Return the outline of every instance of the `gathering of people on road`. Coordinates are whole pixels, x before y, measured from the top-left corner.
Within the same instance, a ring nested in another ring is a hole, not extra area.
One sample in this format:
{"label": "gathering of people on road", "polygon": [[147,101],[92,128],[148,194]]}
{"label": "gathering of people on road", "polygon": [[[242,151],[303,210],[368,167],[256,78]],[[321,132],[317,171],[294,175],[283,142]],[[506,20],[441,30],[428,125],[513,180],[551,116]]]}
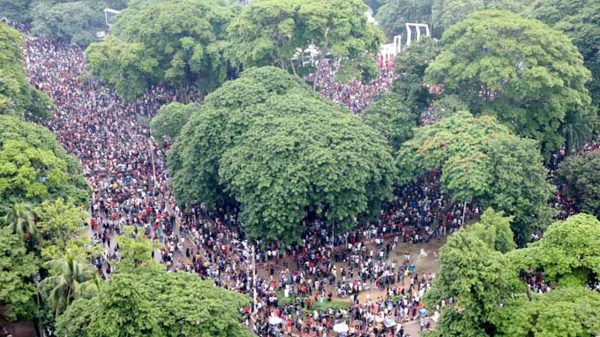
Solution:
{"label": "gathering of people on road", "polygon": [[[46,123],[67,150],[78,158],[93,192],[90,224],[91,241],[106,248],[103,257],[92,261],[104,278],[109,277],[120,252],[115,237],[123,232],[124,226],[135,226],[135,233],[162,243],[164,247],[155,257],[171,270],[196,271],[201,277],[213,279],[217,285],[248,293],[256,289],[258,294],[254,309],[249,309],[248,314],[264,319],[252,325],[257,332],[266,326],[265,333],[304,332],[331,336],[336,314],[318,320],[322,313],[303,314],[316,303],[334,303],[338,298],[348,303],[348,308],[336,310],[337,314],[346,311],[345,318],[352,318],[352,330],[356,336],[374,334],[384,336],[383,330],[378,332],[377,315],[401,321],[422,318],[415,312],[423,308],[422,295],[435,275],[420,275],[410,262],[410,253],[399,262],[389,256],[400,246],[419,243],[442,237],[447,227],[458,228],[462,217],[450,207],[448,222],[443,220],[444,226],[434,226],[436,212],[441,209],[443,201],[434,187],[440,181],[435,176],[396,193],[396,197],[375,221],[359,225],[354,231],[337,234],[333,240],[322,224],[315,222],[301,244],[292,246],[266,245],[255,242],[254,262],[259,272],[253,282],[251,244],[246,240],[233,212],[212,212],[200,206],[184,215],[170,191],[165,148],[160,148],[153,143],[147,123],[159,107],[173,101],[189,102],[198,99],[191,88],[182,92],[155,86],[135,102],[125,102],[113,91],[94,79],[85,77],[85,60],[82,51],[75,46],[26,36],[24,51],[31,84],[49,94],[55,103],[54,117]],[[348,95],[355,101],[350,109],[357,111],[388,86],[376,86],[357,101],[356,92]],[[277,330],[267,320],[275,314],[293,323],[291,328]],[[381,83],[391,83],[391,71],[382,70]],[[359,294],[369,291],[380,295],[360,301]],[[291,299],[284,305],[278,305],[278,297]],[[379,64],[389,68],[388,62]]]}
{"label": "gathering of people on road", "polygon": [[318,71],[306,77],[308,81],[316,81],[316,87],[320,92],[322,97],[328,98],[346,107],[355,113],[359,114],[372,103],[375,98],[381,94],[390,90],[392,86],[392,83],[396,76],[392,55],[384,56],[379,55],[377,59],[378,75],[375,79],[367,83],[363,83],[362,79],[355,79],[345,82],[341,81],[336,77],[338,72],[340,71],[341,65],[339,61],[333,61],[325,60],[317,66]]}
{"label": "gathering of people on road", "polygon": [[[478,218],[482,210],[472,204],[454,204],[440,192],[440,172],[432,172],[414,183],[394,191],[394,198],[386,204],[375,219],[361,221],[350,231],[336,233],[324,223],[317,220],[305,223],[307,229],[301,243],[287,245],[248,240],[237,218],[237,209],[210,210],[201,204],[184,212],[177,204],[171,190],[165,155],[169,144],[159,148],[152,140],[148,123],[160,106],[174,101],[191,102],[201,99],[192,88],[174,89],[154,86],[134,102],[125,102],[115,92],[93,78],[86,77],[86,62],[82,50],[76,46],[27,36],[24,51],[31,84],[50,95],[55,102],[54,117],[46,123],[66,150],[77,157],[84,169],[84,174],[93,192],[89,225],[91,242],[104,248],[103,256],[92,261],[101,276],[107,279],[120,253],[115,237],[124,233],[125,226],[135,226],[133,237],[142,236],[162,244],[163,248],[153,253],[155,259],[165,264],[169,270],[193,272],[219,286],[249,294],[254,300],[243,312],[247,325],[260,336],[350,336],[369,337],[408,336],[406,326],[416,326],[413,331],[430,329],[434,324],[437,312],[427,312],[422,298],[436,277],[435,272],[421,272],[415,261],[436,253],[416,246],[439,240]],[[312,75],[321,94],[359,114],[376,96],[390,89],[395,75],[392,58],[377,59],[380,74],[372,83],[365,84],[357,80],[343,84],[334,79],[340,63],[325,61],[319,68],[319,76]],[[534,275],[529,275],[535,291],[543,291],[545,285]]]}

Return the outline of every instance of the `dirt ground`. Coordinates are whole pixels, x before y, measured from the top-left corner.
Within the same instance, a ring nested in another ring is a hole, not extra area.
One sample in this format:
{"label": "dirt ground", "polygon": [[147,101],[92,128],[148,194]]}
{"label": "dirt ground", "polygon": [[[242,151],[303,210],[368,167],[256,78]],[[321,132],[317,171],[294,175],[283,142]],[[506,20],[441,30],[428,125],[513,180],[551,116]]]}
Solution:
{"label": "dirt ground", "polygon": [[[387,259],[387,261],[403,261],[405,252],[410,253],[410,261],[416,265],[415,272],[419,274],[437,273],[439,269],[438,257],[440,248],[445,244],[446,240],[434,240],[428,243],[424,244],[408,245],[410,244],[400,243]],[[385,291],[380,291],[376,288],[371,291],[364,291],[358,296],[361,303],[366,302],[367,298],[370,297],[375,300],[385,298]],[[421,335],[419,329],[419,320],[403,323],[405,331],[405,336],[416,337]],[[269,264],[262,264],[257,268],[257,272],[262,276],[269,276]],[[275,267],[275,275],[285,268],[285,264],[281,263]],[[338,270],[346,265],[342,263],[335,263]],[[336,300],[343,301],[349,301],[351,299],[335,297]],[[408,286],[410,281],[405,279],[405,285]],[[375,247],[374,243],[369,245],[369,247]],[[375,254],[378,251],[374,250]]]}

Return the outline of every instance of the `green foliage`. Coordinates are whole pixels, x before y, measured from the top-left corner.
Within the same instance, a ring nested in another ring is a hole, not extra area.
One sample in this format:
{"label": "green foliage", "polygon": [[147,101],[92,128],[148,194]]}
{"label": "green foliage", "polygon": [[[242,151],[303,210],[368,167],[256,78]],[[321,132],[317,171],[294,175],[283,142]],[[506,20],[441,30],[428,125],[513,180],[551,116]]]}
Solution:
{"label": "green foliage", "polygon": [[564,184],[564,188],[565,196],[572,199],[577,207],[582,211],[600,217],[600,151],[595,151],[578,156],[568,157],[565,161],[561,163],[557,173],[556,180],[558,184]]}
{"label": "green foliage", "polygon": [[515,251],[514,259],[521,270],[532,268],[543,271],[547,281],[555,283],[563,283],[563,279],[567,278],[568,283],[573,284],[574,280],[579,285],[585,285],[587,281],[597,280],[600,275],[600,221],[591,215],[583,214],[577,214],[564,221],[559,221],[551,225],[544,234],[542,239],[532,244],[528,248]]}
{"label": "green foliage", "polygon": [[143,272],[141,273],[117,273],[103,286],[98,296],[88,299],[76,300],[57,321],[57,335],[61,337],[80,336],[109,337],[146,337],[150,336],[163,337],[193,336],[240,337],[251,336],[250,332],[240,323],[241,317],[239,309],[248,303],[248,299],[239,294],[216,287],[211,281],[203,281],[194,274],[187,273]]}
{"label": "green foliage", "polygon": [[[453,337],[465,336],[480,337],[552,337],[557,336],[588,337],[595,336],[600,330],[599,310],[600,294],[582,286],[589,281],[597,280],[600,263],[600,222],[591,216],[583,214],[574,216],[563,222],[558,222],[549,227],[543,239],[526,248],[513,250],[503,244],[510,242],[509,218],[488,209],[482,217],[481,222],[451,235],[441,251],[440,258],[441,269],[431,291],[424,297],[429,308],[450,299],[451,303],[443,308],[435,330],[426,336]],[[529,291],[525,282],[517,278],[519,272],[540,272],[550,285],[562,284],[548,293],[538,294]],[[567,283],[577,279],[577,283]]]}
{"label": "green foliage", "polygon": [[386,93],[382,95],[365,110],[363,116],[364,123],[377,130],[385,137],[392,146],[395,152],[399,149],[401,144],[413,136],[413,129],[416,128],[419,116],[412,113],[403,103],[400,96],[394,93]]}
{"label": "green foliage", "polygon": [[[487,336],[490,322],[499,305],[516,294],[523,291],[524,285],[520,284],[516,271],[512,270],[507,256],[496,250],[490,244],[480,239],[481,227],[470,230],[461,230],[449,237],[447,242],[441,250],[439,262],[441,268],[431,290],[426,294],[425,299],[428,306],[433,307],[443,300],[454,299],[454,305],[445,307],[442,312],[435,331],[430,336],[448,337],[453,336],[461,336],[476,337]],[[494,217],[498,215],[487,213]]]}
{"label": "green foliage", "polygon": [[0,22],[0,50],[3,50],[0,54],[0,115],[26,116],[31,119],[41,119],[48,118],[50,109],[52,102],[48,96],[32,87],[28,81],[21,49],[23,41],[19,33],[15,30]]}
{"label": "green foliage", "polygon": [[238,143],[252,121],[257,115],[255,107],[271,97],[292,92],[299,92],[306,96],[315,96],[300,78],[291,75],[281,69],[273,67],[265,67],[247,70],[236,81],[228,81],[208,96],[183,128],[168,154],[169,169],[173,178],[173,188],[178,202],[182,205],[191,205],[202,201],[212,208],[231,200],[225,191],[225,187],[219,183],[218,171],[220,159],[225,151]]}
{"label": "green foliage", "polygon": [[152,84],[164,83],[176,86],[187,84],[194,84],[203,92],[207,92],[223,82],[227,74],[227,62],[223,56],[224,42],[223,34],[226,26],[236,13],[236,7],[226,1],[216,0],[178,0],[165,2],[151,2],[142,6],[132,7],[122,11],[108,38],[100,42],[90,45],[86,53],[94,74],[98,75],[116,88],[119,94],[128,99],[141,95]]}
{"label": "green foliage", "polygon": [[13,320],[18,318],[25,319],[33,317],[35,309],[34,297],[36,293],[36,288],[32,281],[32,276],[38,271],[38,261],[32,254],[27,252],[25,247],[20,237],[13,233],[9,227],[0,228],[0,306],[6,305],[8,319]]}
{"label": "green foliage", "polygon": [[438,37],[442,36],[442,33],[453,25],[467,18],[471,13],[479,11],[491,9],[504,10],[509,10],[516,13],[520,13],[528,8],[533,1],[531,0],[433,0],[431,13],[434,36]]}
{"label": "green foliage", "polygon": [[600,40],[600,25],[597,23],[600,18],[600,2],[592,0],[544,0],[536,2],[531,15],[535,18],[544,22],[556,29],[562,31],[569,36],[582,55],[586,66],[592,72],[592,81],[587,84],[596,107],[600,106],[600,56],[599,52]]}
{"label": "green foliage", "polygon": [[361,121],[333,103],[320,100],[300,79],[275,66],[248,70],[238,79],[227,83],[209,95],[184,127],[168,154],[174,189],[178,202],[188,205],[203,201],[211,208],[231,202],[233,198],[242,204],[241,221],[252,236],[264,235],[270,240],[283,239],[289,242],[295,241],[304,230],[300,224],[307,214],[343,225],[352,226],[351,217],[373,209],[391,193],[390,175],[393,171],[388,147],[376,131],[364,125]]}
{"label": "green foliage", "polygon": [[75,255],[68,253],[64,256],[47,262],[44,266],[49,270],[51,275],[46,278],[41,282],[41,287],[49,289],[45,296],[51,307],[52,313],[57,316],[66,310],[69,305],[76,299],[83,296],[89,296],[99,290],[99,283],[96,277],[94,268],[86,261],[78,260]]}
{"label": "green foliage", "polygon": [[0,115],[0,205],[21,200],[25,200],[35,203],[41,202],[49,198],[56,198],[71,199],[79,205],[86,203],[89,199],[90,194],[89,188],[82,175],[82,169],[79,163],[60,146],[51,132],[44,128],[21,120],[15,117]]}
{"label": "green foliage", "polygon": [[391,196],[394,169],[388,145],[376,131],[363,124],[361,120],[334,104],[302,95],[276,96],[253,110],[260,116],[243,136],[244,140],[225,152],[221,159],[219,173],[222,181],[230,186],[241,205],[240,219],[251,237],[272,241],[281,240],[287,243],[299,241],[306,228],[301,223],[307,215],[321,219],[344,228],[355,226],[354,217],[368,211],[371,215],[376,213],[382,202]]}
{"label": "green foliage", "polygon": [[85,224],[90,214],[81,207],[75,206],[71,200],[66,202],[61,199],[52,200],[48,200],[35,207],[36,223],[35,227],[38,233],[38,237],[40,241],[38,246],[44,259],[48,259],[63,254],[67,249],[70,242],[85,234]]}
{"label": "green foliage", "polygon": [[29,237],[38,237],[38,232],[35,220],[33,207],[30,203],[24,202],[17,202],[9,206],[2,204],[2,212],[3,216],[0,220],[0,225],[10,228],[12,232],[25,241]]}
{"label": "green foliage", "polygon": [[510,224],[513,218],[511,217],[504,217],[501,212],[497,212],[490,208],[488,208],[482,215],[479,222],[469,227],[468,231],[476,236],[494,250],[502,253],[506,253],[515,249],[516,247],[513,237],[513,233],[511,229]]}
{"label": "green foliage", "polygon": [[415,132],[414,138],[404,143],[397,155],[397,161],[400,184],[410,183],[427,172],[439,167],[442,172],[441,182],[443,190],[451,195],[452,199],[457,202],[473,202],[485,208],[491,207],[514,217],[512,225],[518,244],[527,242],[533,228],[546,228],[555,212],[547,205],[553,191],[553,186],[546,181],[546,170],[542,164],[542,159],[535,141],[521,138],[512,134],[507,127],[501,124],[493,116],[483,116],[476,118],[465,112],[459,112],[433,125],[423,127]]}
{"label": "green foliage", "polygon": [[410,108],[412,112],[418,116],[429,106],[431,99],[429,91],[424,82],[425,72],[427,68],[433,61],[440,52],[439,44],[435,41],[428,38],[424,38],[403,49],[401,53],[395,58],[395,65],[399,75],[398,79],[394,80],[392,90],[399,95],[406,106]]}
{"label": "green foliage", "polygon": [[[528,20],[507,11],[483,11],[474,13],[465,20],[446,31],[442,40],[442,52],[427,69],[427,80],[443,87],[444,93],[457,95],[474,114],[491,114],[514,128],[519,135],[539,140],[546,155],[563,145],[565,140],[559,131],[569,111],[589,111],[591,101],[585,85],[590,80],[590,73],[583,65],[581,56],[566,35],[534,20]],[[582,114],[591,118],[587,123],[593,123],[593,114]]]}
{"label": "green foliage", "polygon": [[542,295],[535,295],[531,302],[524,299],[517,299],[510,301],[495,314],[494,321],[498,329],[494,336],[501,337],[557,337],[561,336],[576,337],[587,337],[597,335],[600,330],[600,294],[584,287],[563,287]]}
{"label": "green foliage", "polygon": [[135,272],[139,270],[159,271],[164,270],[164,266],[155,261],[152,257],[152,252],[161,247],[161,245],[155,242],[149,240],[143,237],[137,237],[134,233],[134,226],[129,226],[124,229],[124,234],[117,237],[118,244],[121,249],[120,259],[116,269],[120,272]]}
{"label": "green foliage", "polygon": [[30,19],[30,14],[28,10],[33,0],[0,0],[0,17],[4,17],[8,18],[13,21],[21,23],[26,22]]}
{"label": "green foliage", "polygon": [[199,108],[194,104],[186,105],[176,102],[164,106],[163,105],[152,119],[150,126],[154,140],[156,141],[158,145],[162,147],[166,139],[169,144],[175,139],[194,111],[195,111]]}
{"label": "green foliage", "polygon": [[437,99],[432,102],[431,106],[433,113],[437,120],[450,116],[460,111],[469,111],[469,107],[464,103],[455,95],[446,95]]}
{"label": "green foliage", "polygon": [[[61,1],[60,2],[50,1],[41,1],[37,0],[30,10],[31,20],[31,33],[38,36],[60,39],[84,47],[95,41],[97,32],[107,30],[103,10],[108,7],[111,7],[110,2],[99,0]],[[117,7],[113,9],[118,9],[121,7]]]}
{"label": "green foliage", "polygon": [[408,36],[408,33],[405,28],[405,23],[411,23],[430,24],[431,18],[432,0],[389,0],[377,11],[376,18],[379,24],[384,30],[388,36],[402,35],[404,37]]}
{"label": "green foliage", "polygon": [[368,23],[365,15],[366,7],[361,0],[267,0],[253,2],[244,8],[240,16],[235,19],[228,28],[229,58],[236,64],[246,67],[276,65],[297,74],[297,68],[303,65],[294,59],[298,49],[306,51],[311,43],[320,50],[320,59],[328,56],[353,60],[363,57],[365,53],[375,53],[384,39],[378,28]]}

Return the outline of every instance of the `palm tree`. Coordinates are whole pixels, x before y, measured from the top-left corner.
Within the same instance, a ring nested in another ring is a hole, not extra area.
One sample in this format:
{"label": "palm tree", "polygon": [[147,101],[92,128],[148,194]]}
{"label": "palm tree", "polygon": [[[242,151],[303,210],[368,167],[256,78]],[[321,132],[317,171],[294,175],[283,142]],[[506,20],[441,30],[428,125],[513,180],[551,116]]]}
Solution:
{"label": "palm tree", "polygon": [[95,293],[99,288],[100,284],[94,270],[90,264],[78,261],[74,254],[68,252],[66,256],[48,262],[44,265],[54,272],[55,276],[49,276],[41,282],[41,286],[50,285],[51,289],[48,294],[47,299],[56,317],[67,309],[67,307],[76,299],[81,296]]}
{"label": "palm tree", "polygon": [[0,225],[11,227],[14,233],[18,235],[25,240],[32,237],[36,237],[37,235],[36,223],[34,213],[34,208],[32,204],[28,202],[16,202],[11,206],[0,206],[4,215],[0,220]]}
{"label": "palm tree", "polygon": [[591,125],[589,124],[592,118],[588,118],[585,113],[578,111],[572,111],[567,113],[559,131],[565,139],[567,153],[570,154],[572,150],[581,148],[586,142],[592,138],[593,133]]}

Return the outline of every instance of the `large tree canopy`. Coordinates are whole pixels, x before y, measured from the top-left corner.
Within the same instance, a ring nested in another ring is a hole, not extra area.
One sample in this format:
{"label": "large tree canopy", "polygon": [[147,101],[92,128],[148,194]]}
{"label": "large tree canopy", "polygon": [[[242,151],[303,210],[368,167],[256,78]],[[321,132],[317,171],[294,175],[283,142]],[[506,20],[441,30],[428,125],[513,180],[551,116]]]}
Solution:
{"label": "large tree canopy", "polygon": [[383,39],[381,31],[376,27],[368,23],[365,15],[366,7],[362,0],[267,0],[251,2],[231,24],[228,28],[229,56],[234,63],[248,67],[255,66],[276,65],[297,73],[297,67],[302,67],[302,60],[294,60],[298,50],[306,51],[312,43],[320,52],[320,59],[329,56],[353,60],[361,58],[367,53],[375,53]]}
{"label": "large tree canopy", "polygon": [[125,7],[124,1],[120,0],[87,0],[71,1],[61,0],[57,1],[53,0],[34,0],[29,10],[31,22],[31,33],[39,36],[59,39],[79,45],[83,47],[97,40],[96,33],[107,29],[103,10],[106,8],[121,9]]}
{"label": "large tree canopy", "polygon": [[529,268],[539,271],[543,271],[547,282],[554,284],[585,286],[588,281],[598,280],[600,276],[600,221],[593,216],[586,214],[577,214],[563,221],[559,221],[551,225],[544,234],[542,239],[532,244],[528,248],[517,251],[513,260],[517,262],[519,269],[525,271]]}
{"label": "large tree canopy", "polygon": [[[535,337],[556,336],[593,337],[600,331],[599,311],[600,295],[595,291],[585,288],[586,281],[597,281],[599,261],[600,222],[591,216],[582,214],[551,225],[542,240],[527,248],[514,250],[504,245],[511,236],[507,223],[510,219],[488,209],[484,213],[481,222],[458,232],[449,237],[448,242],[441,250],[440,260],[441,270],[425,300],[431,308],[446,301],[435,330],[427,335],[434,337]],[[529,291],[526,283],[517,277],[522,273],[536,273],[552,289],[546,293],[533,293]]]}
{"label": "large tree canopy", "polygon": [[400,96],[404,104],[411,109],[412,113],[419,116],[430,106],[431,95],[424,81],[426,70],[440,52],[440,47],[438,42],[429,38],[424,38],[403,49],[400,54],[396,57],[394,62],[398,73],[398,78],[394,80],[392,90]]}
{"label": "large tree canopy", "polygon": [[98,295],[90,299],[77,299],[56,322],[57,335],[61,337],[79,336],[84,337],[149,337],[207,336],[224,337],[251,336],[250,331],[241,324],[240,309],[249,301],[242,295],[216,287],[212,281],[202,281],[197,275],[190,273],[177,273],[140,271],[133,273],[120,273],[113,276],[102,288]]}
{"label": "large tree canopy", "polygon": [[443,337],[457,336],[466,337],[477,337],[488,336],[489,322],[502,302],[512,297],[516,293],[522,292],[525,287],[519,282],[516,271],[510,268],[509,258],[496,249],[496,239],[487,240],[499,232],[505,232],[506,224],[510,219],[504,218],[491,210],[487,210],[484,214],[485,219],[480,225],[461,230],[449,237],[447,242],[440,251],[440,265],[441,269],[431,289],[426,295],[426,301],[432,307],[443,301],[451,299],[452,303],[443,309],[435,331],[429,335]]}
{"label": "large tree canopy", "polygon": [[535,2],[531,15],[536,18],[563,32],[569,36],[582,55],[586,66],[592,72],[592,80],[589,84],[589,89],[596,106],[600,106],[600,26],[598,23],[600,16],[600,2],[592,0],[544,0]]}
{"label": "large tree canopy", "polygon": [[291,92],[299,92],[306,96],[314,95],[301,79],[292,75],[281,69],[273,67],[264,67],[247,70],[236,81],[229,81],[209,95],[193,114],[181,131],[168,155],[169,168],[173,178],[173,188],[179,204],[188,205],[203,202],[212,207],[221,205],[229,199],[223,185],[219,184],[218,171],[220,159],[225,150],[237,144],[253,118],[257,115],[255,106],[276,95],[284,95]]}
{"label": "large tree canopy", "polygon": [[570,198],[578,209],[584,212],[600,217],[600,151],[595,151],[581,155],[569,157],[565,161],[561,163],[557,172],[556,181],[562,187],[565,197]]}
{"label": "large tree canopy", "polygon": [[50,198],[56,198],[71,199],[78,204],[86,204],[90,195],[89,187],[82,175],[82,167],[73,156],[68,154],[60,145],[53,134],[45,128],[23,121],[17,117],[5,116],[0,116],[0,204],[5,205],[14,201],[23,200],[37,203]]}
{"label": "large tree canopy", "polygon": [[413,137],[413,128],[416,128],[419,119],[419,115],[412,112],[409,108],[405,106],[400,95],[393,93],[385,93],[375,100],[363,113],[363,119],[366,124],[379,131],[388,141],[396,152],[402,143]]}
{"label": "large tree canopy", "polygon": [[40,119],[48,117],[52,102],[50,98],[42,92],[34,88],[29,84],[24,66],[24,61],[21,49],[23,41],[19,33],[15,30],[0,22],[0,50],[3,50],[0,54],[0,114],[4,114],[20,116],[26,116],[32,119]]}
{"label": "large tree canopy", "polygon": [[169,153],[169,165],[178,202],[185,205],[202,202],[214,207],[234,198],[242,205],[241,221],[253,236],[261,235],[271,239],[296,240],[303,231],[301,223],[306,215],[325,219],[332,223],[349,225],[352,217],[373,209],[391,193],[391,176],[393,169],[389,148],[382,136],[362,123],[358,117],[353,117],[343,108],[318,98],[299,78],[275,67],[249,69],[237,80],[228,82],[207,97],[182,130]]}
{"label": "large tree canopy", "polygon": [[223,34],[228,22],[234,17],[237,7],[225,0],[179,0],[164,2],[152,2],[137,6],[130,7],[120,13],[110,35],[103,41],[90,45],[86,54],[94,72],[116,88],[120,95],[129,98],[141,95],[151,84],[164,83],[177,86],[188,84],[196,85],[201,91],[206,92],[214,88],[224,81],[227,75],[228,67],[223,54],[224,45]]}
{"label": "large tree canopy", "polygon": [[529,301],[522,299],[508,301],[501,310],[494,314],[493,320],[497,329],[494,337],[524,337],[567,336],[579,337],[596,336],[600,329],[600,293],[583,287],[566,287],[554,290],[549,293],[541,295],[534,295],[533,300]]}
{"label": "large tree canopy", "polygon": [[[442,52],[427,69],[428,82],[442,86],[445,94],[454,94],[467,104],[473,114],[492,114],[515,129],[519,135],[539,140],[546,154],[560,147],[566,141],[559,131],[567,114],[589,110],[591,99],[584,85],[590,80],[590,73],[584,66],[581,56],[568,37],[538,21],[526,19],[507,11],[482,11],[473,14],[447,31],[442,40]],[[594,115],[584,114],[588,118],[587,123],[592,123]]]}
{"label": "large tree canopy", "polygon": [[432,0],[431,11],[433,31],[436,37],[440,37],[442,33],[453,25],[463,20],[473,12],[490,9],[510,10],[516,13],[521,13],[533,0]]}
{"label": "large tree canopy", "polygon": [[194,104],[185,105],[185,104],[174,102],[160,108],[156,115],[152,119],[150,125],[152,136],[159,146],[163,146],[165,142],[170,143],[174,140],[188,120],[192,113],[199,108]]}
{"label": "large tree canopy", "polygon": [[31,282],[34,274],[38,271],[39,263],[33,254],[27,252],[25,247],[20,237],[12,232],[10,227],[0,227],[0,285],[0,306],[6,306],[8,318],[11,320],[17,318],[32,318],[35,310],[34,298],[36,291],[35,285]]}
{"label": "large tree canopy", "polygon": [[441,179],[443,190],[450,194],[453,200],[459,202],[472,202],[485,208],[492,207],[515,217],[512,225],[519,243],[528,242],[532,228],[546,228],[554,212],[547,203],[553,192],[553,186],[546,181],[546,170],[542,164],[542,159],[535,141],[521,138],[512,134],[508,128],[500,123],[492,116],[483,116],[476,118],[465,112],[459,112],[432,125],[416,130],[414,138],[404,143],[397,155],[397,160],[400,184],[410,183],[427,172],[437,168],[441,169],[442,174]]}
{"label": "large tree canopy", "polygon": [[301,225],[305,217],[324,219],[327,223],[350,228],[354,223],[354,217],[367,211],[375,214],[383,201],[390,197],[394,170],[389,148],[382,136],[343,109],[331,103],[300,95],[277,96],[254,109],[261,115],[244,135],[244,140],[223,155],[219,172],[222,180],[230,185],[237,199],[242,204],[240,219],[250,236],[267,240],[283,240],[288,243],[300,239],[306,228]]}

